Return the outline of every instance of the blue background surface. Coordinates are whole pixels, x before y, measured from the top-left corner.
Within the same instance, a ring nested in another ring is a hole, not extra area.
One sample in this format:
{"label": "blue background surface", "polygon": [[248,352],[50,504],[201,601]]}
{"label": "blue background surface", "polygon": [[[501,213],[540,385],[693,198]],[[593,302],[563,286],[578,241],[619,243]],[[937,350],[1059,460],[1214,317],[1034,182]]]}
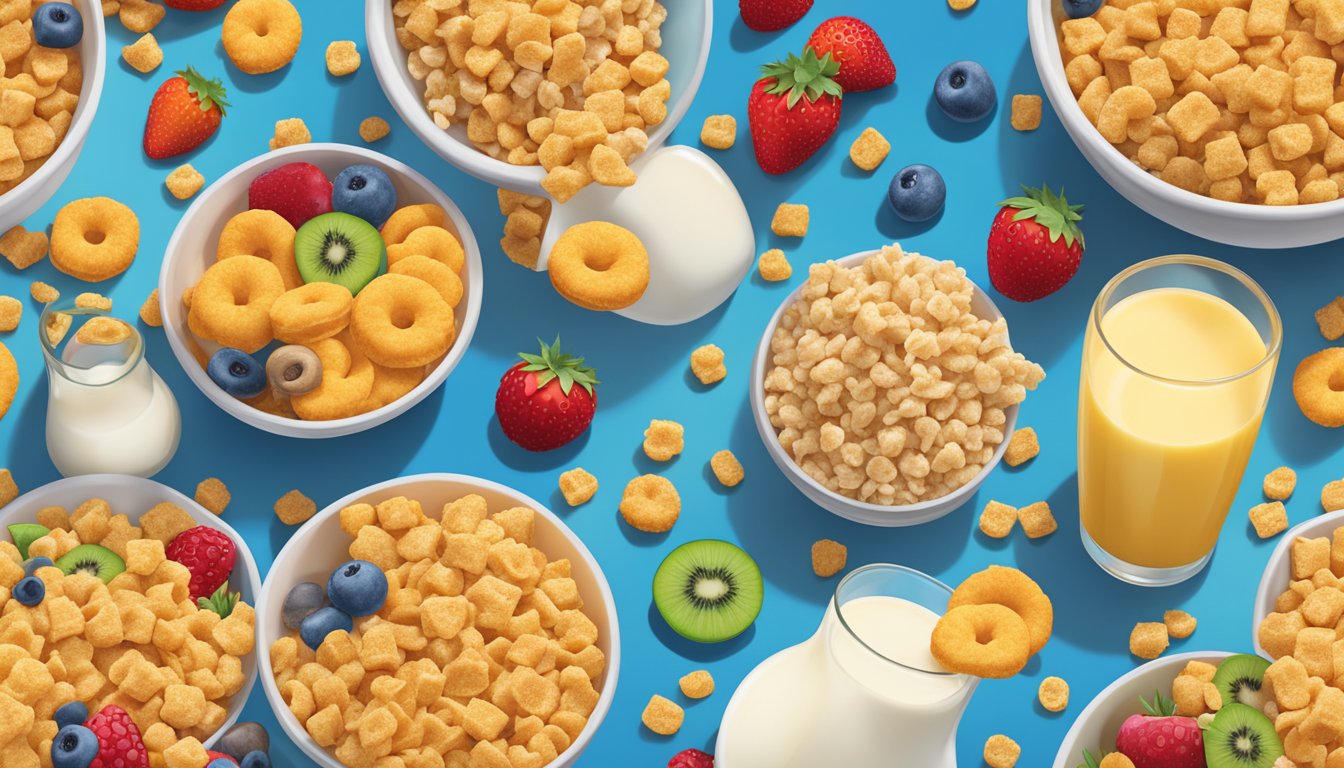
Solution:
{"label": "blue background surface", "polygon": [[[939,0],[861,3],[820,0],[804,20],[781,34],[762,35],[744,28],[732,0],[719,0],[709,75],[673,142],[696,144],[703,117],[727,112],[739,117],[739,144],[727,153],[713,153],[739,185],[756,225],[759,249],[782,246],[795,267],[789,284],[763,284],[754,272],[725,306],[691,325],[662,329],[578,309],[553,294],[547,279],[509,263],[496,245],[502,224],[492,189],[457,172],[419,143],[383,98],[367,56],[357,74],[340,80],[327,75],[322,58],[328,41],[354,38],[363,52],[363,5],[355,0],[298,0],[307,27],[298,57],[282,72],[253,78],[231,67],[217,43],[222,13],[170,13],[155,31],[166,51],[164,67],[143,77],[115,57],[135,37],[111,20],[107,88],[83,156],[68,182],[28,226],[44,229],[64,202],[91,195],[113,195],[136,209],[143,228],[140,254],[127,274],[96,288],[115,297],[120,314],[130,318],[156,283],[163,249],[186,204],[171,199],[161,183],[169,170],[189,160],[211,180],[265,149],[275,120],[302,116],[316,140],[358,143],[357,126],[365,116],[379,114],[394,124],[391,137],[373,146],[424,171],[464,208],[482,245],[487,273],[483,315],[471,349],[443,388],[398,421],[358,436],[322,441],[296,441],[251,430],[208,403],[180,370],[160,331],[148,330],[149,358],[180,399],[184,420],[183,448],[157,479],[189,493],[206,476],[222,477],[234,494],[225,518],[244,533],[263,571],[292,532],[271,514],[275,498],[297,486],[323,506],[362,486],[414,472],[449,471],[486,476],[550,503],[590,546],[611,580],[621,618],[623,661],[615,705],[580,765],[659,766],[685,746],[711,750],[722,711],[738,682],[763,658],[810,635],[838,578],[818,580],[809,568],[809,545],[823,536],[848,544],[850,567],[881,561],[903,563],[954,583],[991,563],[1018,565],[1040,581],[1056,605],[1055,638],[1020,676],[981,684],[960,729],[960,766],[978,765],[985,737],[1005,732],[1023,744],[1022,765],[1047,766],[1073,718],[1098,690],[1135,665],[1126,648],[1134,622],[1160,620],[1163,610],[1182,606],[1200,618],[1199,630],[1172,650],[1249,650],[1251,599],[1272,544],[1256,540],[1244,512],[1260,500],[1259,477],[1285,462],[1299,470],[1299,492],[1287,506],[1293,523],[1316,515],[1320,485],[1341,475],[1341,434],[1314,426],[1299,414],[1291,394],[1291,370],[1302,357],[1324,346],[1311,313],[1339,293],[1344,276],[1336,247],[1254,253],[1194,239],[1149,217],[1112,192],[1082,159],[1048,108],[1041,129],[1023,135],[1010,129],[1007,105],[1012,93],[1042,93],[1027,44],[1024,3],[990,1],[957,15]],[[1037,428],[1043,454],[1020,470],[997,470],[970,504],[940,521],[913,529],[876,530],[843,521],[810,504],[778,473],[760,444],[747,408],[748,365],[764,324],[810,263],[899,241],[907,248],[958,262],[985,286],[984,242],[997,200],[1043,180],[1085,205],[1088,248],[1079,276],[1057,295],[1027,306],[1000,298],[1017,348],[1046,367],[1048,379],[1024,404],[1019,424]],[[1281,308],[1286,332],[1282,364],[1260,439],[1213,563],[1203,575],[1181,586],[1152,591],[1120,584],[1095,568],[1078,543],[1074,418],[1080,341],[1091,300],[1111,274],[1143,258],[1184,251],[1230,260],[1263,284]],[[846,98],[839,135],[800,171],[775,179],[756,168],[746,127],[745,100],[759,65],[798,48],[818,22],[843,12],[860,13],[883,35],[898,66],[897,87]],[[648,584],[661,557],[683,541],[704,537],[734,539],[758,559],[768,584],[764,610],[753,628],[733,642],[701,647],[674,636],[652,609]],[[517,351],[557,334],[596,365],[603,381],[594,429],[571,446],[538,457],[508,444],[492,418],[493,389]],[[43,263],[21,274],[3,264],[0,292],[21,297],[27,306],[20,330],[6,340],[19,359],[22,381],[16,404],[0,427],[7,464],[24,490],[58,478],[42,447],[46,389],[36,332],[39,309],[27,296],[30,280],[47,280],[66,292],[88,289]],[[144,111],[158,83],[185,64],[226,79],[234,105],[217,138],[187,158],[153,163],[139,149]],[[999,87],[1000,108],[991,120],[972,126],[951,123],[931,104],[931,83],[944,64],[971,57],[986,65]],[[626,528],[615,509],[626,480],[650,470],[670,476],[684,497],[683,517],[671,533],[655,537]],[[883,206],[887,183],[897,168],[916,161],[938,167],[950,190],[942,217],[924,225],[903,224]],[[1033,543],[1017,532],[1007,541],[986,540],[976,529],[977,512],[991,497],[1017,506],[1047,498],[1061,524],[1057,534]],[[641,433],[650,418],[676,419],[686,426],[686,451],[671,464],[653,465],[640,452]],[[685,726],[674,738],[655,737],[638,724],[643,704],[656,692],[688,705]],[[872,124],[893,142],[892,155],[874,175],[858,172],[846,158],[850,141]],[[580,464],[598,476],[603,486],[592,502],[571,511],[555,491],[558,472]],[[728,379],[703,389],[686,370],[689,351],[709,341],[727,350]],[[808,237],[776,243],[767,226],[776,204],[789,200],[812,206]],[[258,685],[244,716],[270,725],[276,765],[304,766],[310,762],[280,735]],[[732,491],[715,485],[705,463],[713,452],[727,446],[744,462],[747,480]],[[1072,704],[1062,715],[1046,714],[1035,701],[1036,685],[1046,675],[1061,675],[1072,684]],[[688,704],[677,691],[677,677],[697,667],[712,670],[719,690],[708,700]]]}

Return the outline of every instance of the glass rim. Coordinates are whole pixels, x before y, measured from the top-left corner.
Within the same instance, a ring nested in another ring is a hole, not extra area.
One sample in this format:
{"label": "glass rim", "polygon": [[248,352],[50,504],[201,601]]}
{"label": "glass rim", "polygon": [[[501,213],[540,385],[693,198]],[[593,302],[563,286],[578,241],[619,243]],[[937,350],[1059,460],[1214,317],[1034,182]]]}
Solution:
{"label": "glass rim", "polygon": [[[1110,355],[1134,372],[1148,379],[1179,386],[1217,386],[1249,377],[1275,361],[1280,353],[1283,341],[1283,330],[1281,318],[1276,306],[1262,286],[1240,269],[1219,260],[1190,254],[1174,254],[1149,259],[1134,264],[1114,276],[1106,283],[1093,304],[1089,322]],[[1182,264],[1218,272],[1233,278],[1251,293],[1263,306],[1269,319],[1271,339],[1262,358],[1249,368],[1228,376],[1210,379],[1184,379],[1162,376],[1146,370],[1134,364],[1118,352],[1107,337],[1102,327],[1103,306],[1122,283],[1140,273],[1158,267]]]}
{"label": "glass rim", "polygon": [[82,381],[70,375],[70,371],[89,371],[92,367],[79,365],[61,359],[56,353],[56,347],[51,344],[47,330],[49,317],[54,313],[89,316],[113,316],[107,311],[93,307],[74,307],[73,302],[63,303],[58,307],[56,301],[45,305],[39,319],[38,334],[43,353],[48,365],[48,370],[54,369],[65,379],[75,384],[90,387],[105,387],[122,380],[136,367],[145,354],[145,343],[142,334],[129,323],[125,323],[131,329],[134,346],[124,362],[120,364],[124,369],[110,380],[98,383]]}
{"label": "glass rim", "polygon": [[883,661],[913,672],[940,677],[969,677],[960,673],[944,670],[930,670],[912,666],[887,656],[874,648],[861,637],[847,622],[841,609],[840,593],[853,579],[861,575],[877,571],[894,571],[923,581],[945,592],[950,597],[953,591],[950,587],[934,577],[915,569],[900,565],[888,563],[874,563],[857,568],[846,575],[837,585],[832,597],[832,601],[838,621],[851,638],[867,651]]}

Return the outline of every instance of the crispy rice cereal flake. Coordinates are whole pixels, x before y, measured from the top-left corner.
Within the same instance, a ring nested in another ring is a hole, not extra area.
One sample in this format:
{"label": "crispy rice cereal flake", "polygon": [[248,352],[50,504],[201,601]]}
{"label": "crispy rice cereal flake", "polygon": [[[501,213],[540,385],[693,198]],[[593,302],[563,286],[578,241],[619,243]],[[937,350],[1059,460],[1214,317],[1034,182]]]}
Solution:
{"label": "crispy rice cereal flake", "polygon": [[1169,637],[1167,627],[1163,622],[1141,622],[1136,624],[1130,635],[1129,648],[1131,654],[1139,658],[1150,660],[1159,657],[1167,648],[1169,644]]}
{"label": "crispy rice cereal flake", "polygon": [[1177,639],[1183,639],[1192,635],[1197,626],[1197,620],[1194,616],[1183,610],[1169,610],[1164,613],[1163,621],[1170,636]]}
{"label": "crispy rice cereal flake", "polygon": [[311,518],[317,511],[316,503],[297,489],[289,491],[275,502],[274,511],[276,515],[284,524],[293,526],[301,524]]}
{"label": "crispy rice cereal flake", "polygon": [[167,177],[165,183],[168,190],[177,200],[187,200],[197,194],[203,187],[205,183],[205,177],[190,164],[184,164],[171,172]]}
{"label": "crispy rice cereal flake", "polygon": [[772,232],[776,235],[782,237],[804,237],[808,231],[810,216],[809,207],[804,204],[781,203],[777,208],[771,223]]}
{"label": "crispy rice cereal flake", "polygon": [[567,504],[574,507],[584,504],[594,496],[598,489],[599,485],[596,477],[581,467],[577,467],[562,473],[559,478],[559,488]]}
{"label": "crispy rice cereal flake", "polygon": [[0,296],[0,332],[12,332],[17,328],[21,320],[23,311],[23,304],[18,299],[8,296]]}
{"label": "crispy rice cereal flake", "polygon": [[1272,471],[1265,476],[1263,483],[1263,492],[1267,499],[1285,501],[1290,498],[1295,489],[1297,479],[1296,472],[1287,466],[1282,466]]}
{"label": "crispy rice cereal flake", "polygon": [[1249,511],[1249,519],[1259,538],[1268,539],[1285,531],[1289,526],[1285,507],[1281,501],[1272,501],[1272,502],[1256,505]]}
{"label": "crispy rice cereal flake", "polygon": [[736,140],[737,126],[735,116],[725,114],[723,115],[711,115],[706,118],[703,124],[700,136],[701,143],[708,147],[719,150],[726,150],[734,146]]}
{"label": "crispy rice cereal flake", "polygon": [[710,385],[722,380],[727,376],[727,370],[724,362],[725,356],[724,351],[715,344],[705,344],[693,351],[690,357],[690,369],[700,383],[704,385]]}
{"label": "crispy rice cereal flake", "polygon": [[821,578],[828,578],[844,570],[847,560],[847,547],[839,542],[827,539],[815,541],[811,548],[812,566],[814,573]]}
{"label": "crispy rice cereal flake", "polygon": [[983,755],[985,763],[991,768],[1015,768],[1021,753],[1021,748],[1012,738],[999,734],[989,736],[984,746]]}
{"label": "crispy rice cereal flake", "polygon": [[23,270],[46,257],[49,249],[49,238],[43,230],[30,232],[21,226],[15,226],[0,236],[0,252],[16,269]]}
{"label": "crispy rice cereal flake", "polygon": [[881,165],[889,154],[891,147],[890,142],[878,131],[874,128],[868,126],[851,145],[849,156],[852,162],[862,170],[871,172]]}
{"label": "crispy rice cereal flake", "polygon": [[158,289],[154,288],[151,292],[142,305],[139,311],[139,316],[142,322],[151,327],[161,327],[163,323],[160,304],[159,300]]}
{"label": "crispy rice cereal flake", "polygon": [[1044,371],[1008,346],[1006,320],[991,322],[976,317],[969,311],[974,288],[960,268],[890,246],[853,268],[830,262],[812,265],[799,299],[784,310],[771,340],[771,365],[763,382],[765,408],[783,447],[804,472],[833,492],[870,503],[901,505],[944,496],[976,478],[1004,438],[1005,409],[1020,402],[1044,377]]}
{"label": "crispy rice cereal flake", "polygon": [[711,470],[719,482],[727,487],[735,487],[743,481],[745,475],[743,466],[730,450],[725,449],[717,452],[711,457],[710,464]]}
{"label": "crispy rice cereal flake", "polygon": [[49,304],[57,301],[60,297],[60,292],[52,286],[42,281],[34,281],[30,287],[30,293],[33,299],[41,304]]}
{"label": "crispy rice cereal flake", "polygon": [[674,421],[654,419],[644,433],[643,451],[652,460],[662,462],[669,461],[681,453],[684,448],[684,427],[679,423]]}
{"label": "crispy rice cereal flake", "polygon": [[219,478],[211,477],[203,480],[198,484],[195,494],[195,500],[203,507],[217,515],[222,515],[231,501],[231,494],[226,485]]}
{"label": "crispy rice cereal flake", "polygon": [[683,694],[689,698],[698,700],[708,697],[714,692],[715,686],[714,679],[708,670],[696,670],[680,678],[679,686]]}
{"label": "crispy rice cereal flake", "polygon": [[1315,312],[1315,318],[1322,335],[1326,340],[1334,341],[1344,337],[1344,297],[1336,297],[1334,300]]}
{"label": "crispy rice cereal flake", "polygon": [[339,77],[350,75],[357,71],[361,63],[361,58],[354,41],[348,40],[334,41],[328,45],[325,56],[327,70],[332,76]]}
{"label": "crispy rice cereal flake", "polygon": [[988,537],[998,539],[1007,538],[1019,519],[1018,511],[1015,507],[992,500],[990,500],[982,512],[979,522],[979,529]]}
{"label": "crispy rice cereal flake", "polygon": [[143,74],[147,74],[160,66],[163,60],[163,52],[156,39],[152,33],[147,32],[132,44],[122,48],[122,58],[134,69]]}
{"label": "crispy rice cereal flake", "polygon": [[390,124],[384,118],[377,116],[370,116],[361,122],[358,131],[361,139],[367,143],[373,143],[379,141],[389,135],[391,130]]}
{"label": "crispy rice cereal flake", "polygon": [[779,249],[769,249],[761,255],[758,265],[759,272],[763,281],[776,282],[788,280],[792,275],[792,267],[783,251]]}
{"label": "crispy rice cereal flake", "polygon": [[1005,451],[1003,459],[1005,463],[1012,467],[1017,467],[1037,456],[1040,451],[1040,447],[1037,435],[1034,428],[1026,427],[1015,430]]}
{"label": "crispy rice cereal flake", "polygon": [[679,731],[684,720],[684,710],[677,704],[659,695],[653,695],[642,714],[641,720],[645,727],[656,734],[664,736],[671,736]]}
{"label": "crispy rice cereal flake", "polygon": [[94,292],[85,292],[77,295],[74,302],[76,307],[100,310],[105,312],[111,311],[113,304],[111,299]]}
{"label": "crispy rice cereal flake", "polygon": [[1042,116],[1042,97],[1038,95],[1016,94],[1012,96],[1010,123],[1016,131],[1033,131],[1040,127]]}
{"label": "crispy rice cereal flake", "polygon": [[1057,531],[1057,523],[1047,502],[1039,501],[1018,510],[1018,517],[1028,538],[1033,539],[1041,538]]}
{"label": "crispy rice cereal flake", "polygon": [[1324,512],[1332,512],[1344,509],[1344,479],[1329,482],[1324,485],[1321,492],[1321,504]]}
{"label": "crispy rice cereal flake", "polygon": [[1051,676],[1043,679],[1038,688],[1038,700],[1047,711],[1058,713],[1066,709],[1069,701],[1069,687],[1067,682],[1059,677]]}

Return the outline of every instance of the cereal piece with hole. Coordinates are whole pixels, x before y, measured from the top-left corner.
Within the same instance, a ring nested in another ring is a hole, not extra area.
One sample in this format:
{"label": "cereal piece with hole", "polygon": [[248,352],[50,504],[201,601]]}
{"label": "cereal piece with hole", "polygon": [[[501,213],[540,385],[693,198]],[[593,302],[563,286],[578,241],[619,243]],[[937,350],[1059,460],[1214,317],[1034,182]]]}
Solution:
{"label": "cereal piece with hole", "polygon": [[1019,518],[1018,509],[991,499],[983,510],[979,520],[979,527],[982,533],[990,538],[1003,539],[1010,535]]}
{"label": "cereal piece with hole", "polygon": [[871,172],[881,165],[890,153],[891,144],[881,133],[874,128],[868,126],[851,145],[849,156],[854,165],[862,170]]}
{"label": "cereal piece with hole", "polygon": [[168,190],[177,200],[187,200],[197,194],[203,187],[205,183],[205,177],[190,164],[184,164],[173,170],[167,177],[165,183]]}
{"label": "cereal piece with hole", "polygon": [[811,549],[812,567],[815,574],[822,578],[828,578],[844,570],[847,560],[847,546],[828,538],[814,542]]}
{"label": "cereal piece with hole", "polygon": [[1252,507],[1249,513],[1249,519],[1258,537],[1262,539],[1268,539],[1285,531],[1288,527],[1288,520],[1285,507],[1281,501],[1272,501],[1272,502],[1256,505]]}
{"label": "cereal piece with hole", "polygon": [[599,487],[597,478],[583,468],[579,467],[564,472],[560,475],[558,485],[566,503],[573,507],[581,505],[592,499]]}
{"label": "cereal piece with hole", "polygon": [[327,71],[334,77],[342,77],[352,74],[358,70],[361,64],[361,58],[354,41],[348,40],[332,41],[328,46],[325,55]]}
{"label": "cereal piece with hole", "polygon": [[1130,635],[1129,646],[1130,653],[1136,657],[1148,660],[1156,659],[1165,652],[1169,644],[1169,637],[1166,625],[1160,622],[1140,622],[1135,625]]}
{"label": "cereal piece with hole", "polygon": [[300,118],[295,117],[280,120],[275,123],[274,135],[269,142],[269,147],[271,151],[286,147],[304,144],[312,142],[312,136],[304,121]]}
{"label": "cereal piece with hole", "polygon": [[737,130],[737,124],[734,115],[711,115],[706,118],[702,126],[700,137],[701,143],[708,147],[719,150],[727,150],[735,145]]}
{"label": "cereal piece with hole", "polygon": [[741,463],[729,449],[717,451],[711,458],[710,463],[711,470],[719,482],[727,487],[735,487],[744,480],[744,469]]}
{"label": "cereal piece with hole", "polygon": [[684,450],[684,427],[676,421],[653,419],[644,433],[643,451],[652,460],[662,462],[670,461]]}
{"label": "cereal piece with hole", "polygon": [[195,492],[195,499],[198,504],[217,515],[222,515],[231,501],[231,494],[227,487],[219,478],[210,477],[201,481],[198,485]]}
{"label": "cereal piece with hole", "polygon": [[1038,688],[1038,700],[1044,709],[1050,712],[1057,713],[1066,710],[1069,700],[1069,686],[1065,680],[1056,676],[1051,676],[1043,679]]}
{"label": "cereal piece with hole", "polygon": [[792,275],[792,268],[783,251],[779,249],[769,249],[762,254],[759,260],[758,267],[761,278],[766,281],[773,282],[787,281]]}
{"label": "cereal piece with hole", "polygon": [[1047,501],[1039,501],[1022,508],[1017,512],[1024,531],[1029,539],[1037,539],[1054,533],[1057,529],[1057,524]]}
{"label": "cereal piece with hole", "polygon": [[0,332],[6,333],[13,332],[18,326],[22,318],[23,304],[16,298],[8,296],[0,296]]}
{"label": "cereal piece with hole", "polygon": [[1035,130],[1040,127],[1042,119],[1042,96],[1033,94],[1014,94],[1012,98],[1011,107],[1010,124],[1015,130],[1024,132]]}
{"label": "cereal piece with hole", "polygon": [[659,695],[654,695],[642,713],[641,720],[645,727],[654,733],[663,736],[671,736],[679,731],[684,720],[684,710],[677,704]]}
{"label": "cereal piece with hole", "polygon": [[1170,637],[1181,639],[1187,638],[1196,630],[1197,620],[1194,616],[1183,610],[1169,610],[1164,612],[1163,621]]}
{"label": "cereal piece with hole", "polygon": [[1040,450],[1038,438],[1034,428],[1026,427],[1015,430],[1005,451],[1004,460],[1010,467],[1016,467],[1030,460],[1039,454]]}
{"label": "cereal piece with hole", "polygon": [[311,518],[318,511],[315,502],[297,489],[292,489],[274,503],[274,511],[278,519],[286,525],[299,525]]}
{"label": "cereal piece with hole", "polygon": [[706,698],[714,692],[715,686],[714,679],[708,670],[696,670],[680,678],[679,686],[683,694],[689,698],[698,700]]}
{"label": "cereal piece with hole", "polygon": [[781,237],[804,237],[808,231],[810,214],[808,206],[804,204],[781,203],[777,208],[771,223],[771,229],[774,234]]}
{"label": "cereal piece with hole", "polygon": [[1266,498],[1273,500],[1285,501],[1290,498],[1295,489],[1297,478],[1296,472],[1287,466],[1283,466],[1275,469],[1266,475],[1263,481],[1263,492]]}
{"label": "cereal piece with hole", "polygon": [[999,734],[991,735],[986,741],[983,750],[984,763],[991,768],[1015,768],[1021,753],[1021,748],[1019,744],[1009,737]]}
{"label": "cereal piece with hole", "polygon": [[151,291],[139,310],[139,317],[144,324],[150,327],[162,327],[163,321],[157,287]]}
{"label": "cereal piece with hole", "polygon": [[163,52],[156,39],[152,33],[146,33],[132,44],[122,48],[122,58],[134,69],[143,74],[147,74],[158,68],[163,60]]}
{"label": "cereal piece with hole", "polygon": [[387,120],[378,116],[370,116],[361,121],[358,131],[361,139],[366,143],[374,143],[384,138],[390,134],[391,128]]}
{"label": "cereal piece with hole", "polygon": [[724,379],[728,373],[725,364],[725,352],[715,344],[705,344],[694,350],[690,357],[690,367],[693,374],[702,385],[711,385]]}

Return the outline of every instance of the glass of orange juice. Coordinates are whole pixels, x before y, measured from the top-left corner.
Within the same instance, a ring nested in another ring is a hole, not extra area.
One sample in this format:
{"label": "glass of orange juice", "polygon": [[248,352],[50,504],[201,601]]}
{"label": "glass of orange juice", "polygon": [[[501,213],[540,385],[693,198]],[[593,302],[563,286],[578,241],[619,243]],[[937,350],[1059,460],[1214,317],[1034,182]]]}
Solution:
{"label": "glass of orange juice", "polygon": [[1282,341],[1281,317],[1265,291],[1244,273],[1224,263],[1198,256],[1174,255],[1141,262],[1118,274],[1103,288],[1090,314],[1084,345],[1079,400],[1078,474],[1082,541],[1089,554],[1104,570],[1125,581],[1146,586],[1172,585],[1196,575],[1208,563],[1253,448],[1268,399]]}

